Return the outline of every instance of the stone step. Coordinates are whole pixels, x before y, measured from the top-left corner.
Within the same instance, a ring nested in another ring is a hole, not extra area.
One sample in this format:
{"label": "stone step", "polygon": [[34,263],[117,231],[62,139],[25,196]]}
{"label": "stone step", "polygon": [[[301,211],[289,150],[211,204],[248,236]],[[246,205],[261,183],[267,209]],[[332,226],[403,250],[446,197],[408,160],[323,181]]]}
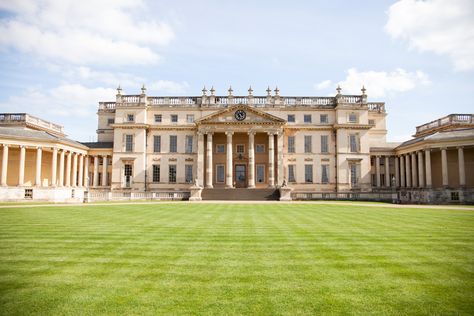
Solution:
{"label": "stone step", "polygon": [[255,200],[255,201],[270,200],[279,200],[279,191],[276,189],[258,189],[236,188],[232,189],[216,188],[213,189],[204,189],[201,195],[203,200],[246,200],[250,201]]}

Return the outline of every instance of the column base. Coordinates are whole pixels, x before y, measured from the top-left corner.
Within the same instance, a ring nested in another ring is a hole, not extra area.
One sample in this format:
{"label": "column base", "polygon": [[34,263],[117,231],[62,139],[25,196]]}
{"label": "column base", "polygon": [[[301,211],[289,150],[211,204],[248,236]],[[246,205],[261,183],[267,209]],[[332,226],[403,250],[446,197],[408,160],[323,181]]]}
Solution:
{"label": "column base", "polygon": [[224,187],[227,189],[232,189],[235,187],[227,185]]}
{"label": "column base", "polygon": [[213,187],[213,185],[212,184],[208,184],[207,186],[206,184],[206,188],[212,189]]}
{"label": "column base", "polygon": [[250,185],[246,188],[250,189],[254,189],[257,187],[254,185]]}

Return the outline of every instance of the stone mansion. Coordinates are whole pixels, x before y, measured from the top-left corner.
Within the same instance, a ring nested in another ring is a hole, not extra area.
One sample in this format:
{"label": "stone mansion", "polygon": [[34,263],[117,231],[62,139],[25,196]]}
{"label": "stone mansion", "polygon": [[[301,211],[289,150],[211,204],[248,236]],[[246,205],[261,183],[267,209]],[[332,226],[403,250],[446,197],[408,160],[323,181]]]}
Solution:
{"label": "stone mansion", "polygon": [[322,199],[383,200],[395,202],[434,203],[474,203],[474,114],[452,114],[417,127],[413,138],[402,143],[387,143],[386,110],[383,102],[369,102],[363,87],[360,95],[344,95],[339,87],[334,97],[319,97],[281,96],[278,89],[267,89],[265,96],[254,96],[251,87],[246,95],[234,95],[231,87],[226,95],[216,95],[214,89],[203,89],[201,96],[185,97],[148,97],[145,86],[138,95],[125,95],[119,86],[115,102],[99,102],[98,113],[97,142],[82,143],[66,138],[63,127],[25,113],[0,113],[1,169],[0,201],[21,201],[28,200],[68,202],[121,199],[258,199]]}

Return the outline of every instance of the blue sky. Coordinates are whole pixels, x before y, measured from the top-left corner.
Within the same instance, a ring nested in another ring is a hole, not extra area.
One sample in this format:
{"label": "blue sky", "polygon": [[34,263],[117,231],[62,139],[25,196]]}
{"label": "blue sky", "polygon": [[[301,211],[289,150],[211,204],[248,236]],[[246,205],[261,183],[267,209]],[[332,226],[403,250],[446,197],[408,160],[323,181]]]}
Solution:
{"label": "blue sky", "polygon": [[282,95],[334,95],[336,86],[340,84],[345,94],[359,94],[362,84],[366,85],[369,101],[385,101],[388,114],[388,141],[401,141],[413,134],[415,126],[451,113],[472,113],[474,96],[474,0],[331,1],[181,1],[91,0],[77,1],[55,0],[0,0],[0,112],[27,112],[63,125],[71,138],[83,141],[95,140],[97,105],[99,101],[113,101],[119,82],[128,94],[138,94],[143,83],[147,86],[149,95],[199,95],[203,86],[214,86],[218,94],[226,94],[230,84],[236,94],[245,95],[250,84],[256,95],[265,95],[265,88],[278,86]]}

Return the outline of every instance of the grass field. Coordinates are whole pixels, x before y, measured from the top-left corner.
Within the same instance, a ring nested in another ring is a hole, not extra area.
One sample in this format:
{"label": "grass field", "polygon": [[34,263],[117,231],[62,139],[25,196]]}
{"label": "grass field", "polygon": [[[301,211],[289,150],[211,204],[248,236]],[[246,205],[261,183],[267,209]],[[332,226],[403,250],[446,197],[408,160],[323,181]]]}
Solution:
{"label": "grass field", "polygon": [[403,209],[338,205],[288,204],[172,204],[33,207],[0,209],[0,314],[41,314],[46,315],[71,314],[139,314],[274,315],[351,314],[397,315],[474,314],[474,212],[457,210]]}

